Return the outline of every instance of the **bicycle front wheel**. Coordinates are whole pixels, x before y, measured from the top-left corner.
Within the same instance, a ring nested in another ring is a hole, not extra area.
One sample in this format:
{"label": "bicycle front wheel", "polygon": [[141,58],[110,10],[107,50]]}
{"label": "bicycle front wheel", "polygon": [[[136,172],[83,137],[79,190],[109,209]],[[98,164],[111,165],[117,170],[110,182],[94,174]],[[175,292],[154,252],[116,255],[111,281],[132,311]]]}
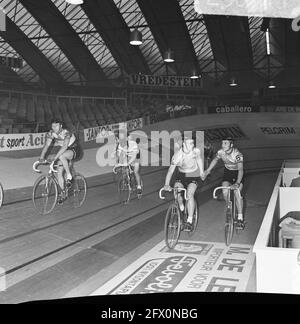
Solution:
{"label": "bicycle front wheel", "polygon": [[232,210],[231,208],[227,208],[225,214],[226,219],[225,226],[225,242],[228,247],[231,244],[233,236],[234,223],[233,219]]}
{"label": "bicycle front wheel", "polygon": [[180,213],[179,209],[177,205],[173,203],[169,207],[166,214],[165,223],[165,242],[167,246],[169,249],[173,249],[176,245],[178,241],[180,235],[181,227],[181,220]]}
{"label": "bicycle front wheel", "polygon": [[87,184],[85,178],[81,174],[77,173],[73,176],[73,183],[70,189],[69,190],[69,197],[70,197],[72,201],[73,207],[77,208],[82,206],[86,198],[87,188]]}
{"label": "bicycle front wheel", "polygon": [[129,185],[128,180],[126,176],[121,176],[118,182],[118,190],[120,201],[121,203],[125,203],[126,204],[129,202],[131,194],[131,189]]}
{"label": "bicycle front wheel", "polygon": [[3,203],[4,197],[4,192],[1,182],[0,185],[0,209]]}
{"label": "bicycle front wheel", "polygon": [[32,197],[34,206],[38,213],[44,215],[49,214],[54,208],[57,202],[58,192],[57,184],[56,183],[53,178],[52,178],[48,176],[42,175],[36,181],[33,188],[33,193]]}

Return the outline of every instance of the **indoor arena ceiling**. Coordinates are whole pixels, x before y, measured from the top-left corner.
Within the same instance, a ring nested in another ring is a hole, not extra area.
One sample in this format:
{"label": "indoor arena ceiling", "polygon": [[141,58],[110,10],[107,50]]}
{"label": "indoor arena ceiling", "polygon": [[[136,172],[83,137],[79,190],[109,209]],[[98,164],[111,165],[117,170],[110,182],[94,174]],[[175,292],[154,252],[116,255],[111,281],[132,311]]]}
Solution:
{"label": "indoor arena ceiling", "polygon": [[[286,19],[253,17],[200,15],[194,11],[194,0],[86,0],[83,5],[74,6],[62,0],[1,0],[0,4],[7,14],[6,31],[0,32],[0,56],[22,57],[24,63],[21,69],[14,70],[26,82],[43,82],[47,84],[99,85],[104,84],[116,84],[132,73],[190,76],[193,70],[216,82],[222,77],[244,72],[253,74],[258,78],[267,80],[275,78],[289,68],[296,72],[299,68],[299,52],[300,48],[299,33],[291,31],[291,19]],[[143,33],[143,44],[139,46],[129,45],[130,32],[136,28]],[[163,56],[168,48],[174,52],[175,63],[164,63]],[[269,26],[271,55],[267,55],[267,47],[264,26]]]}

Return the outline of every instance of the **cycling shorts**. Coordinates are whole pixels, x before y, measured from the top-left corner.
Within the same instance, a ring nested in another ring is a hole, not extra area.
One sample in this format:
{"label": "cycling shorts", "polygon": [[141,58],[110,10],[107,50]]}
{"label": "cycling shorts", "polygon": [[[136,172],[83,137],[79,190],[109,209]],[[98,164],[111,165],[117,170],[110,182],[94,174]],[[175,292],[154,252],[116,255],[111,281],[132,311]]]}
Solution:
{"label": "cycling shorts", "polygon": [[191,183],[195,183],[198,187],[199,185],[202,181],[199,175],[199,177],[191,176],[189,176],[189,173],[185,173],[178,171],[176,175],[176,178],[175,183],[178,182],[182,183],[185,188]]}
{"label": "cycling shorts", "polygon": [[[238,175],[238,170],[228,170],[225,166],[224,168],[224,172],[222,181],[225,181],[231,183],[229,184],[233,184],[237,181]],[[241,181],[242,184],[243,180],[243,178]]]}

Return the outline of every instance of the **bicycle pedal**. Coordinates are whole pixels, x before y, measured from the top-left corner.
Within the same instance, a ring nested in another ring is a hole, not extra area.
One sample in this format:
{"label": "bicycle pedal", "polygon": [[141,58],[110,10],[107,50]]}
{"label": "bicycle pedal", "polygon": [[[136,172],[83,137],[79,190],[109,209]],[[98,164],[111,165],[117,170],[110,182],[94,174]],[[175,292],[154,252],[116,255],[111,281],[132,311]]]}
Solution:
{"label": "bicycle pedal", "polygon": [[236,225],[237,229],[239,229],[244,230],[246,223],[247,222],[237,222]]}
{"label": "bicycle pedal", "polygon": [[184,229],[183,230],[188,232],[192,231],[192,224],[188,223],[185,223],[184,225]]}

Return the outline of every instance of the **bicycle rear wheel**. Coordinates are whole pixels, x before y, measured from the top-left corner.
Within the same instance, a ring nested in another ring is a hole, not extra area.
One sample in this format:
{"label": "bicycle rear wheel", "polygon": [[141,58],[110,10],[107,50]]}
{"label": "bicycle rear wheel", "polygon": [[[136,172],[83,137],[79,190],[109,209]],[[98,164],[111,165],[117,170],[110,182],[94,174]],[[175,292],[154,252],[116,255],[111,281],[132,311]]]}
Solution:
{"label": "bicycle rear wheel", "polygon": [[131,189],[128,182],[127,176],[123,176],[123,174],[118,181],[118,191],[121,204],[122,203],[126,204],[129,202],[131,194]]}
{"label": "bicycle rear wheel", "polygon": [[43,215],[49,214],[54,208],[57,202],[58,192],[57,184],[56,183],[53,178],[45,175],[42,175],[35,181],[33,189],[33,193],[32,197],[34,206],[35,208],[38,212],[39,213]]}
{"label": "bicycle rear wheel", "polygon": [[165,242],[167,246],[169,249],[173,249],[177,243],[180,235],[181,227],[181,220],[180,213],[179,209],[177,205],[173,203],[169,207],[166,214],[165,223]]}
{"label": "bicycle rear wheel", "polygon": [[225,217],[226,217],[225,228],[225,242],[228,247],[231,244],[233,236],[234,223],[233,218],[232,212],[232,208],[226,208]]}
{"label": "bicycle rear wheel", "polygon": [[72,201],[72,203],[73,207],[77,208],[82,206],[86,198],[87,188],[86,180],[85,179],[81,174],[77,173],[73,176],[73,183],[70,189],[69,190],[69,196]]}
{"label": "bicycle rear wheel", "polygon": [[4,192],[1,182],[0,185],[0,209],[3,203],[4,197]]}

